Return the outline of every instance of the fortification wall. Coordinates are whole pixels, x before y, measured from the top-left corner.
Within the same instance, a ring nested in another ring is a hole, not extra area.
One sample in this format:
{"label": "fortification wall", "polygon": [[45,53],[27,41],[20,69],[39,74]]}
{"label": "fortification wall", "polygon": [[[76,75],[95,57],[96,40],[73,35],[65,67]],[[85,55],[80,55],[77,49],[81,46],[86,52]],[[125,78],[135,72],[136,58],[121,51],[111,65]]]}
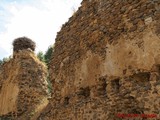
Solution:
{"label": "fortification wall", "polygon": [[17,52],[14,52],[14,56],[7,62],[2,65],[0,72],[0,119],[3,120],[36,120],[39,115],[43,109],[47,106],[48,102],[48,90],[47,86],[48,84],[46,80],[47,78],[47,71],[45,65],[41,62],[38,59],[35,55],[33,51],[25,49],[26,50],[21,50]]}
{"label": "fortification wall", "polygon": [[[53,86],[53,91],[52,98],[49,105],[39,118],[46,120],[91,120],[108,120],[119,119],[117,115],[118,113],[125,114],[154,114],[155,116],[160,118],[160,75],[159,67],[160,63],[160,0],[84,0],[81,7],[79,9],[69,20],[66,24],[64,24],[57,36],[52,60],[50,64],[50,76]],[[143,118],[139,116],[139,120]]]}
{"label": "fortification wall", "polygon": [[[41,114],[40,118],[46,120],[105,120],[122,119],[117,116],[118,113],[135,114],[155,114],[155,119],[160,118],[160,73],[159,69],[160,61],[160,0],[83,0],[82,5],[79,9],[69,20],[66,24],[65,23],[57,36],[52,60],[50,64],[50,75],[53,86],[53,94],[49,104],[45,111]],[[139,116],[139,120],[144,118]]]}

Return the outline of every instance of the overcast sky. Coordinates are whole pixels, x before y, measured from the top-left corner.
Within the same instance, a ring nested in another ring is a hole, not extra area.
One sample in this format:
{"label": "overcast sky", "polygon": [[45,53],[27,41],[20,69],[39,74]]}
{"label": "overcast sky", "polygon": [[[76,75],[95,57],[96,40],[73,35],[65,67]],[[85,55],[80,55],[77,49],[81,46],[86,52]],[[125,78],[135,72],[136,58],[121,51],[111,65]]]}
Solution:
{"label": "overcast sky", "polygon": [[0,0],[0,59],[7,57],[12,54],[12,43],[15,38],[26,36],[26,37],[30,38],[35,41],[37,45],[36,50],[37,51],[41,51],[45,52],[47,49],[49,45],[54,44],[55,40],[56,34],[60,29],[62,25],[63,24],[64,24],[73,13],[73,11],[78,9],[82,0]]}

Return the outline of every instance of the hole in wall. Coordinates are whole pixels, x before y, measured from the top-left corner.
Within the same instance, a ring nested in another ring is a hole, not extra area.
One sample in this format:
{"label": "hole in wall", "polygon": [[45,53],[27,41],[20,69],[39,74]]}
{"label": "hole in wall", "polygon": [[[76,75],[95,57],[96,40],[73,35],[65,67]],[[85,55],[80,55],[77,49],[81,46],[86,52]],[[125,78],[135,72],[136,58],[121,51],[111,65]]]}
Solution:
{"label": "hole in wall", "polygon": [[70,98],[68,96],[64,98],[64,105],[68,105],[69,104],[69,100]]}
{"label": "hole in wall", "polygon": [[79,88],[78,92],[77,93],[78,96],[82,96],[89,97],[90,95],[90,89],[88,85],[87,87],[82,88],[84,87]]}
{"label": "hole in wall", "polygon": [[113,92],[119,92],[120,86],[120,79],[118,78],[116,79],[115,79],[111,81],[111,85],[113,89]]}
{"label": "hole in wall", "polygon": [[106,94],[106,88],[107,86],[106,81],[106,77],[104,76],[100,77],[98,80],[97,89],[98,95],[102,95]]}

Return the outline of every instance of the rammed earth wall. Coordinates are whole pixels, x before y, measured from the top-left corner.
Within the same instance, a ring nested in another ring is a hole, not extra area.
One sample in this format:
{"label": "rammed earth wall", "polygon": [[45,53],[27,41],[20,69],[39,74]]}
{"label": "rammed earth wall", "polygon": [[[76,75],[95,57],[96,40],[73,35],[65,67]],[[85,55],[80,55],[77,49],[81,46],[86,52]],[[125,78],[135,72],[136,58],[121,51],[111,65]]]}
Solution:
{"label": "rammed earth wall", "polygon": [[41,62],[39,60],[35,55],[33,51],[25,49],[26,50],[19,50],[18,52],[14,52],[14,56],[7,62],[2,65],[0,71],[0,120],[36,120],[39,115],[43,109],[44,108],[45,108],[48,103],[48,99],[47,99],[49,95],[48,92],[48,84],[46,80],[47,78],[47,73],[46,66]]}
{"label": "rammed earth wall", "polygon": [[[64,24],[61,30],[57,35],[53,57],[50,64],[50,75],[53,86],[52,98],[48,106],[41,115],[40,118],[44,120],[118,120],[123,119],[117,116],[117,114],[140,114],[155,115],[156,119],[160,118],[160,0],[83,0],[82,5],[79,9],[69,20],[66,24]],[[144,119],[144,115],[140,117],[134,118],[139,120]]]}

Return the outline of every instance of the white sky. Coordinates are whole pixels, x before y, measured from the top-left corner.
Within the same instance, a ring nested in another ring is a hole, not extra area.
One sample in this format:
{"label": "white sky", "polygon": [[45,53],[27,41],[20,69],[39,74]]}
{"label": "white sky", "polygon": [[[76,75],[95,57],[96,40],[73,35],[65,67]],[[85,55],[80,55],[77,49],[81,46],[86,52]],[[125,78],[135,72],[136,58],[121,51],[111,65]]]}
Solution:
{"label": "white sky", "polygon": [[45,52],[47,50],[48,46],[54,44],[55,40],[56,34],[60,29],[62,25],[63,24],[64,24],[73,13],[74,9],[78,9],[82,0],[0,0],[0,59],[4,58],[2,57],[7,57],[12,54],[12,43],[14,39],[20,37],[25,36],[35,41],[37,46],[35,51],[41,51]]}

